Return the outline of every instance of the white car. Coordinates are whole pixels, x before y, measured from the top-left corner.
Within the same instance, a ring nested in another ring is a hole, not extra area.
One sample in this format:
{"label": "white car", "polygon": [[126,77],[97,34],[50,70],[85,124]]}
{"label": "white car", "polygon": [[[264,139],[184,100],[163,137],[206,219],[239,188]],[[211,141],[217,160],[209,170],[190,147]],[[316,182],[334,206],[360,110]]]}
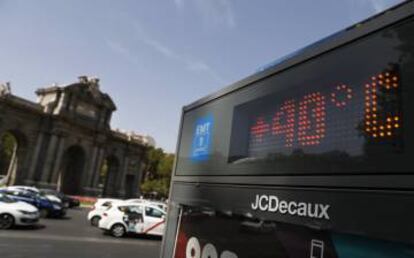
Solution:
{"label": "white car", "polygon": [[104,212],[102,218],[99,222],[99,227],[110,234],[115,237],[121,237],[128,233],[143,234],[162,236],[164,233],[166,212],[157,206],[146,203],[131,203],[124,202],[120,203],[116,203],[110,208]]}
{"label": "white car", "polygon": [[39,219],[40,214],[37,208],[27,203],[15,201],[6,195],[7,194],[0,193],[0,229],[8,229],[16,225],[26,226],[29,225],[33,225],[37,223]]}
{"label": "white car", "polygon": [[103,199],[98,199],[94,205],[91,211],[88,213],[87,218],[90,222],[92,226],[98,226],[103,214],[107,209],[111,207],[112,203],[121,202],[123,201],[119,199],[101,198]]}

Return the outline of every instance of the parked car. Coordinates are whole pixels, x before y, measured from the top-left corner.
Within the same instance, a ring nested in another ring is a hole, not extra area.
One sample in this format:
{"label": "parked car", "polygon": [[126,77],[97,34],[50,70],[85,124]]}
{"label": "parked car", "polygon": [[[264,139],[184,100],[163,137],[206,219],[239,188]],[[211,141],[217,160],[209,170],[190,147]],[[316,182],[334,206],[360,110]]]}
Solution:
{"label": "parked car", "polygon": [[102,218],[99,222],[99,228],[109,233],[115,237],[122,237],[128,233],[153,235],[162,236],[164,233],[166,212],[157,206],[146,203],[134,203],[118,202],[120,203],[115,203],[106,211],[102,214]]}
{"label": "parked car", "polygon": [[50,189],[39,189],[40,193],[44,195],[50,196],[54,196],[60,199],[62,202],[63,207],[68,208],[80,207],[80,202],[78,199],[74,198],[56,190]]}
{"label": "parked car", "polygon": [[23,202],[16,201],[5,194],[0,192],[0,229],[8,229],[16,225],[27,226],[36,224],[39,220],[39,212],[37,208],[27,203]]}
{"label": "parked car", "polygon": [[90,222],[92,226],[98,226],[101,219],[104,212],[111,207],[112,203],[118,202],[122,202],[122,200],[118,199],[103,198],[99,199],[98,199],[92,208],[87,217]]}
{"label": "parked car", "polygon": [[55,217],[59,218],[65,216],[66,212],[64,208],[61,203],[54,202],[45,197],[30,191],[23,190],[19,189],[1,188],[0,193],[6,194],[12,199],[16,201],[20,201],[25,202],[34,206],[38,208],[40,213],[40,217]]}
{"label": "parked car", "polygon": [[43,196],[51,201],[55,203],[62,203],[62,200],[56,196],[52,194],[44,193],[41,192],[38,188],[29,186],[24,186],[14,185],[16,186],[11,186],[7,187],[7,189],[12,190],[22,190],[31,192],[35,194],[39,194]]}

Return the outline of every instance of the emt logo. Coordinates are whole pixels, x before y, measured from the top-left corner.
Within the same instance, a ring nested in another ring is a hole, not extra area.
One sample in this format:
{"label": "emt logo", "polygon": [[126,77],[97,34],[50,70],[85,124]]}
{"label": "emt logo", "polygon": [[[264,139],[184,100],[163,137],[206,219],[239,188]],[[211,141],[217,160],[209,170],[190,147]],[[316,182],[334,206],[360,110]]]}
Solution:
{"label": "emt logo", "polygon": [[213,121],[213,115],[208,115],[198,119],[195,124],[192,144],[191,157],[193,161],[207,160],[209,156],[210,152],[210,147],[212,139]]}

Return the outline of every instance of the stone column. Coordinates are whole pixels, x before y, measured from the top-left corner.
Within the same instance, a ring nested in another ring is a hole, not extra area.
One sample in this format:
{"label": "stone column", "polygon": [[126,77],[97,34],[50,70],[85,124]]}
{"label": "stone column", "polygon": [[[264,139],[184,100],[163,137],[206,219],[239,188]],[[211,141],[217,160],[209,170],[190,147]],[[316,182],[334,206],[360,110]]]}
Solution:
{"label": "stone column", "polygon": [[61,165],[64,153],[65,142],[65,138],[63,136],[59,138],[59,141],[57,151],[56,159],[53,168],[52,166],[52,171],[49,178],[49,182],[53,184],[57,185],[57,183],[59,175],[61,169]]}
{"label": "stone column", "polygon": [[125,195],[125,178],[128,171],[129,160],[128,156],[125,155],[121,168],[117,176],[116,191],[119,196],[121,196]]}
{"label": "stone column", "polygon": [[43,132],[39,131],[39,133],[34,150],[32,157],[30,162],[29,169],[27,176],[27,179],[25,183],[30,185],[33,183],[38,162],[40,156],[39,156],[43,141],[44,137]]}
{"label": "stone column", "polygon": [[50,139],[46,154],[46,159],[44,163],[41,176],[41,182],[46,182],[49,180],[49,176],[51,172],[53,166],[55,162],[55,157],[57,146],[58,140],[58,136],[54,134],[52,134]]}
{"label": "stone column", "polygon": [[87,187],[91,186],[95,170],[96,165],[96,161],[98,153],[98,147],[96,146],[93,147],[92,156],[90,162],[89,161],[88,166],[86,169],[86,177],[84,181],[85,182],[84,186]]}
{"label": "stone column", "polygon": [[99,174],[101,169],[102,163],[104,159],[104,150],[103,148],[99,148],[98,156],[96,164],[94,171],[93,178],[91,183],[91,187],[93,188],[97,188],[98,187],[97,183],[98,185]]}

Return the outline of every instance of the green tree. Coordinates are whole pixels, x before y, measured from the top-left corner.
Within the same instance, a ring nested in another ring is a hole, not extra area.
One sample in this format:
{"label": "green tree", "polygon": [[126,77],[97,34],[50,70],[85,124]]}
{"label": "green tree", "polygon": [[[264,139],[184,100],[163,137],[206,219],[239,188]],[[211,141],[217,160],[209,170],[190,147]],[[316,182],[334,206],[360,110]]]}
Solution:
{"label": "green tree", "polygon": [[0,142],[0,174],[6,174],[12,157],[14,152],[17,145],[17,141],[15,137],[10,133],[7,132],[1,137]]}
{"label": "green tree", "polygon": [[163,156],[158,165],[158,170],[157,168],[158,174],[162,177],[169,177],[171,176],[171,172],[174,162],[174,158],[176,157],[172,154],[167,154]]}
{"label": "green tree", "polygon": [[151,194],[156,193],[158,197],[168,198],[172,170],[174,161],[174,155],[165,153],[161,148],[151,148],[148,152],[146,158],[146,164],[144,172],[144,177],[143,181],[141,185],[141,192],[145,194]]}
{"label": "green tree", "polygon": [[104,188],[107,175],[108,175],[108,163],[107,159],[104,159],[102,166],[99,173],[98,186],[101,186],[99,187]]}

